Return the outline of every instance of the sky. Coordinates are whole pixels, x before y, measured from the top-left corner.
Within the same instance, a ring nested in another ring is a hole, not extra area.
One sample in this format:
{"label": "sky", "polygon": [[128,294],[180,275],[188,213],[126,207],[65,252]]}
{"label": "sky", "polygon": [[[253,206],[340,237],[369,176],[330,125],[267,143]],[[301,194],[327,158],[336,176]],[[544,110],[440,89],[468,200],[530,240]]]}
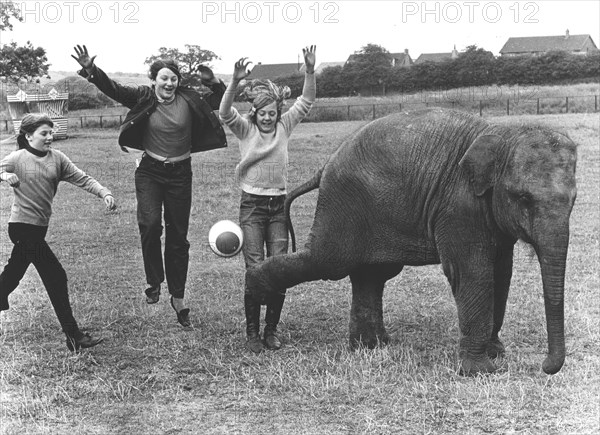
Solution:
{"label": "sky", "polygon": [[198,45],[217,54],[221,59],[211,62],[216,74],[230,74],[237,59],[247,57],[255,63],[292,63],[302,61],[302,47],[316,44],[317,62],[343,62],[350,55],[370,43],[379,45],[393,53],[407,50],[414,60],[422,53],[449,52],[456,46],[458,52],[473,44],[497,54],[509,37],[564,35],[568,28],[571,35],[590,34],[598,47],[600,43],[600,1],[320,1],[146,1],[69,1],[14,1],[20,8],[24,18],[22,23],[13,21],[14,29],[0,33],[0,43],[17,42],[20,46],[28,41],[46,50],[51,71],[77,71],[78,65],[71,57],[77,44],[86,45],[91,55],[97,55],[96,64],[107,72],[146,73],[145,58],[158,53],[160,47],[185,49],[185,44]]}

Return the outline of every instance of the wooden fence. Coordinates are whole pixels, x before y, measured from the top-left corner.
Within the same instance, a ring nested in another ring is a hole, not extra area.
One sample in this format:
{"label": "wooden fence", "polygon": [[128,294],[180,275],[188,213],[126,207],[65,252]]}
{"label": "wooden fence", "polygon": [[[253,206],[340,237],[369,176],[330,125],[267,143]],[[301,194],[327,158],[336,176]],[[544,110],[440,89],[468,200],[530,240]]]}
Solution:
{"label": "wooden fence", "polygon": [[[429,107],[441,107],[458,109],[483,116],[522,115],[527,114],[531,115],[563,113],[598,113],[599,95],[589,95],[585,96],[573,96],[547,97],[520,99],[509,99],[463,100],[459,99],[412,101],[393,103],[345,104],[330,104],[317,102],[304,122],[322,122],[364,120],[370,120],[385,116],[390,113]],[[91,114],[87,115],[67,116],[69,127],[78,128],[117,128],[124,120],[125,114]],[[0,119],[0,131],[12,131],[12,121],[8,119]],[[240,105],[241,109],[248,106]]]}

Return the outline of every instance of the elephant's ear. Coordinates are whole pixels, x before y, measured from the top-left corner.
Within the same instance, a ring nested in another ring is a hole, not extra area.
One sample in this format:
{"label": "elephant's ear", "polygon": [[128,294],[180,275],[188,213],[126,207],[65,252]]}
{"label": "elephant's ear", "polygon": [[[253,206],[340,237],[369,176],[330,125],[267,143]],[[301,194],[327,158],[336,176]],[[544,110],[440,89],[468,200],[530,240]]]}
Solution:
{"label": "elephant's ear", "polygon": [[498,165],[496,164],[498,153],[504,141],[499,135],[483,135],[476,138],[458,164],[469,174],[470,180],[473,184],[476,195],[481,196],[490,188],[494,185],[496,178],[496,172]]}

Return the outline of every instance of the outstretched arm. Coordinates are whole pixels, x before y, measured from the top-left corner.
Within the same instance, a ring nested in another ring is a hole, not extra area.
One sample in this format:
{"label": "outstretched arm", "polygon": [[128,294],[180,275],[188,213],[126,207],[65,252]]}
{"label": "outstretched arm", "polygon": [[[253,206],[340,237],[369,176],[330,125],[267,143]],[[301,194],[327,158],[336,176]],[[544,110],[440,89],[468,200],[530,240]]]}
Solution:
{"label": "outstretched arm", "polygon": [[226,90],[219,109],[219,114],[222,119],[228,118],[230,116],[233,102],[237,88],[241,80],[247,77],[250,73],[248,66],[251,62],[246,60],[248,58],[240,58],[235,64],[231,82],[229,84]]}
{"label": "outstretched arm", "polygon": [[141,93],[140,87],[134,87],[124,86],[112,80],[99,68],[94,64],[95,55],[90,57],[87,49],[85,45],[82,46],[78,45],[75,48],[76,55],[71,55],[80,65],[83,68],[78,73],[96,86],[101,91],[109,97],[129,108],[133,107],[136,105]]}
{"label": "outstretched arm", "polygon": [[105,198],[110,195],[112,197],[110,190],[103,186],[96,180],[92,177],[88,175],[80,169],[62,152],[55,150],[60,159],[61,168],[60,179],[62,181],[66,181],[91,193],[103,199],[108,209],[114,209],[114,199]]}
{"label": "outstretched arm", "polygon": [[291,134],[292,130],[307,116],[316,98],[316,81],[314,71],[316,56],[316,46],[312,45],[303,49],[303,53],[305,61],[305,77],[302,96],[297,99],[294,104],[281,118],[281,120],[288,135]]}
{"label": "outstretched arm", "polygon": [[303,89],[303,97],[310,102],[314,102],[316,98],[316,81],[314,71],[316,60],[316,45],[312,45],[303,49],[303,53],[306,67],[305,78]]}

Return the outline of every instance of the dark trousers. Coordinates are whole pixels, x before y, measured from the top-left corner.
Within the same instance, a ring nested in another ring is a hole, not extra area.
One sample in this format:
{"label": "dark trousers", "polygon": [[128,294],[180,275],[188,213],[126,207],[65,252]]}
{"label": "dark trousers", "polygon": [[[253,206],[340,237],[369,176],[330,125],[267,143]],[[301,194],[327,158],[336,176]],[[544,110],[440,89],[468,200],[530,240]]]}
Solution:
{"label": "dark trousers", "polygon": [[19,223],[9,223],[8,228],[9,237],[14,245],[8,262],[0,276],[0,311],[9,309],[8,297],[18,286],[31,263],[36,268],[48,294],[62,328],[66,334],[73,336],[79,331],[78,326],[73,316],[68,294],[67,275],[61,264],[45,240],[48,227]]}
{"label": "dark trousers", "polygon": [[[252,267],[265,259],[265,246],[267,257],[286,254],[288,250],[288,233],[284,209],[285,195],[275,196],[261,196],[242,192],[240,210],[240,224],[244,237],[244,243],[242,249],[245,261],[246,268]],[[278,290],[267,303],[267,308],[265,319],[268,328],[274,329],[279,321],[286,291],[285,287]],[[260,314],[260,305],[254,301],[247,287],[245,293],[246,318],[248,327],[258,327],[258,318]],[[258,314],[256,310],[253,306],[257,306]]]}
{"label": "dark trousers", "polygon": [[[166,278],[170,294],[176,298],[183,298],[187,276],[190,244],[187,239],[192,197],[192,179],[191,158],[177,163],[163,163],[144,155],[135,173],[135,180],[137,203],[137,216],[141,240],[143,259],[147,283],[152,287],[160,285]],[[164,268],[161,242],[163,210],[164,211],[165,235]]]}

